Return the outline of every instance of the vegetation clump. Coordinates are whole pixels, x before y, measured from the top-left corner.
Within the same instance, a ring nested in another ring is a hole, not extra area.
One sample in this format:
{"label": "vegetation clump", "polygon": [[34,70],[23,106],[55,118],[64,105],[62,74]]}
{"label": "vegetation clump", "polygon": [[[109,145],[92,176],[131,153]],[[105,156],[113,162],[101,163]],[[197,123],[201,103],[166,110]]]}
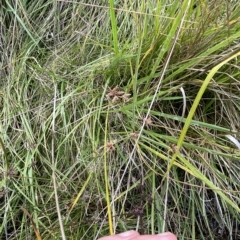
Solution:
{"label": "vegetation clump", "polygon": [[151,234],[170,231],[176,234],[179,239],[240,239],[240,150],[239,135],[240,101],[239,63],[240,49],[240,6],[237,1],[210,0],[180,0],[96,1],[22,1],[4,0],[1,7],[0,68],[0,120],[1,175],[0,202],[1,210],[0,239],[95,239],[105,235],[132,229]]}

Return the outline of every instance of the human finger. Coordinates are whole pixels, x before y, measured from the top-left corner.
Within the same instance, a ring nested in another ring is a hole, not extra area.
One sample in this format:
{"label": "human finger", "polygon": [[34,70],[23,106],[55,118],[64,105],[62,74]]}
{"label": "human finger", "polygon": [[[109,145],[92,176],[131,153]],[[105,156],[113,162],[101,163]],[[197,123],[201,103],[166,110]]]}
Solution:
{"label": "human finger", "polygon": [[129,231],[118,234],[110,236],[103,237],[97,240],[129,240],[135,237],[141,236],[140,235],[138,232],[131,230]]}
{"label": "human finger", "polygon": [[156,235],[143,235],[132,238],[129,239],[133,240],[177,240],[177,237],[173,234],[169,232],[165,232],[167,233],[164,233]]}

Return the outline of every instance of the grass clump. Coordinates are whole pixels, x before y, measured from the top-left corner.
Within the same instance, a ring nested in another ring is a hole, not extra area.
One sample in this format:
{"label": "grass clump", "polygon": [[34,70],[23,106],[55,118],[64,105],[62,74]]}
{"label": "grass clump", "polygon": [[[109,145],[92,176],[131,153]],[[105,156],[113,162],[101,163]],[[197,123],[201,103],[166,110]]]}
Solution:
{"label": "grass clump", "polygon": [[1,9],[1,79],[0,86],[1,108],[1,208],[0,239],[96,239],[101,236],[134,228],[143,233],[152,234],[165,231],[172,231],[181,239],[239,239],[240,205],[239,173],[240,169],[239,124],[240,111],[239,82],[240,28],[238,24],[240,9],[236,1],[196,1],[192,0],[176,1],[96,1],[86,2],[70,1],[5,1]]}

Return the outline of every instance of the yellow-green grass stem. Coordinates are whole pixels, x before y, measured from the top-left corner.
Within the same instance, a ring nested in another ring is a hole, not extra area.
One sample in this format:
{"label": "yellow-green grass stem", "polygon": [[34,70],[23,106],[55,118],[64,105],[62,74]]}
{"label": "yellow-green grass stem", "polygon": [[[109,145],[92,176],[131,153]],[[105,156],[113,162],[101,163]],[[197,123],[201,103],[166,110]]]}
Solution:
{"label": "yellow-green grass stem", "polygon": [[111,210],[111,206],[109,192],[109,182],[108,175],[107,158],[107,147],[106,149],[107,141],[107,137],[108,121],[108,117],[109,111],[107,111],[105,125],[105,136],[104,140],[105,144],[104,151],[104,174],[105,184],[105,188],[106,194],[105,192],[106,197],[107,207],[108,220],[109,228],[110,235],[113,235],[114,231],[113,230],[112,215]]}

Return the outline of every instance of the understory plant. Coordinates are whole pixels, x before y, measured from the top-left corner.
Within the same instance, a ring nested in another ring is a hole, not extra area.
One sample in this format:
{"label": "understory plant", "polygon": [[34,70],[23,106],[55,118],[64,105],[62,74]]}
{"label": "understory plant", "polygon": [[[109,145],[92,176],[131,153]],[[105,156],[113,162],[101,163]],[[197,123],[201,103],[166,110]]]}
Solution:
{"label": "understory plant", "polygon": [[240,44],[240,8],[238,1],[218,0],[166,0],[52,1],[5,0],[1,6],[0,69],[0,126],[1,172],[0,199],[0,239],[97,239],[103,236],[133,229],[143,234],[152,234],[170,231],[177,235],[178,239],[223,239],[236,240],[240,238],[240,146],[239,139],[240,99],[240,73],[239,66]]}

